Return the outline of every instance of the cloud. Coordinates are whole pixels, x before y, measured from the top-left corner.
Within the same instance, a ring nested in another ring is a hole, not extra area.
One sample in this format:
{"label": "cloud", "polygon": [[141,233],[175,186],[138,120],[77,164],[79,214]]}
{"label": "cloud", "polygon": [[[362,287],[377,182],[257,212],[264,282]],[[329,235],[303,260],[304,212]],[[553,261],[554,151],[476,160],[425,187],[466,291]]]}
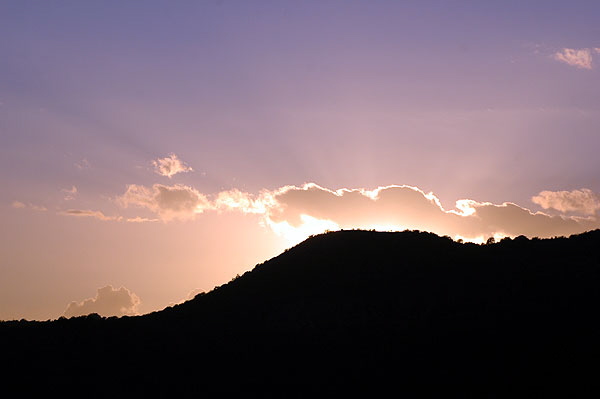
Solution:
{"label": "cloud", "polygon": [[212,208],[212,206],[205,196],[193,188],[183,185],[178,185],[168,186],[160,184],[155,184],[151,187],[133,184],[127,186],[126,192],[121,196],[117,198],[117,202],[123,207],[134,206],[146,208],[155,213],[164,221],[176,219],[185,220],[192,219],[198,214]]}
{"label": "cloud", "polygon": [[40,212],[47,211],[47,208],[44,206],[37,205],[29,203],[30,204],[26,204],[20,201],[14,200],[11,204],[12,207],[16,209],[23,209],[27,208]]}
{"label": "cloud", "polygon": [[596,47],[595,49],[594,47],[594,51],[597,53],[600,53],[600,48]]}
{"label": "cloud", "polygon": [[74,164],[77,169],[82,170],[90,168],[91,166],[89,162],[86,158],[83,158],[83,159],[75,163]]}
{"label": "cloud", "polygon": [[385,186],[370,191],[363,189],[350,189],[332,190],[313,184],[307,184],[300,187],[289,186],[274,193],[272,199],[275,205],[268,208],[265,214],[267,224],[276,230],[279,225],[297,230],[306,229],[319,223],[346,229],[356,228],[386,230],[399,230],[410,229],[431,231],[441,235],[458,236],[480,241],[491,236],[511,236],[526,235],[532,237],[548,237],[573,234],[600,227],[598,221],[594,217],[586,218],[552,216],[539,212],[535,213],[512,203],[495,204],[470,200],[457,200],[455,209],[445,210],[435,195],[410,186]]}
{"label": "cloud", "polygon": [[[585,189],[578,195],[562,196],[571,200],[571,209],[589,216],[585,217],[549,215],[541,212],[534,212],[510,202],[499,204],[463,199],[457,200],[454,209],[444,209],[436,196],[412,186],[396,185],[385,186],[370,190],[362,188],[332,190],[313,183],[308,183],[301,186],[286,186],[253,194],[234,189],[207,196],[190,187],[181,185],[168,186],[156,184],[151,187],[130,185],[118,201],[124,207],[131,205],[145,208],[153,212],[163,221],[178,219],[190,219],[201,213],[209,211],[224,212],[235,212],[258,215],[261,223],[287,239],[291,243],[297,243],[312,234],[338,229],[423,230],[473,241],[483,241],[492,236],[499,237],[525,235],[532,237],[566,236],[600,227],[597,219],[590,210],[593,203],[583,201],[588,193]],[[138,217],[127,221],[141,222],[150,220]],[[555,200],[553,207],[559,206]]]}
{"label": "cloud", "polygon": [[565,48],[560,51],[554,54],[554,59],[565,63],[572,66],[583,69],[592,69],[592,55],[590,49],[575,49]]}
{"label": "cloud", "polygon": [[152,218],[153,219],[147,218],[143,218],[141,217],[137,216],[133,218],[128,218],[127,217],[126,222],[131,223],[139,223],[156,222],[160,221],[160,219]]}
{"label": "cloud", "polygon": [[71,189],[62,189],[61,192],[65,193],[64,198],[65,201],[74,200],[76,195],[78,191],[76,187],[77,186],[72,186]]}
{"label": "cloud", "polygon": [[22,202],[18,201],[14,200],[11,205],[13,208],[20,209],[24,208],[27,206]]}
{"label": "cloud", "polygon": [[213,203],[212,208],[219,210],[237,210],[245,213],[262,214],[266,213],[268,208],[273,206],[272,196],[267,190],[262,192],[266,195],[261,195],[257,198],[254,198],[251,194],[243,192],[237,189],[224,191],[217,194],[216,198]]}
{"label": "cloud", "polygon": [[155,173],[164,176],[171,178],[174,175],[178,173],[183,173],[193,171],[193,169],[180,160],[175,154],[171,153],[168,157],[162,158],[152,161],[155,168]]}
{"label": "cloud", "polygon": [[115,290],[110,284],[106,286],[98,289],[95,297],[87,299],[81,302],[74,301],[70,303],[64,313],[64,317],[70,317],[86,315],[92,313],[97,313],[103,316],[113,316],[134,315],[138,314],[138,308],[141,303],[139,297],[124,287]]}
{"label": "cloud", "polygon": [[59,212],[59,214],[67,216],[84,217],[91,217],[99,220],[106,221],[118,221],[122,220],[122,216],[108,216],[104,215],[101,211],[86,210],[74,209],[70,209],[63,211]]}
{"label": "cloud", "polygon": [[532,201],[545,209],[554,209],[563,212],[576,212],[588,215],[594,215],[600,208],[600,197],[589,189],[582,188],[582,189],[570,191],[542,191],[536,196],[532,197]]}

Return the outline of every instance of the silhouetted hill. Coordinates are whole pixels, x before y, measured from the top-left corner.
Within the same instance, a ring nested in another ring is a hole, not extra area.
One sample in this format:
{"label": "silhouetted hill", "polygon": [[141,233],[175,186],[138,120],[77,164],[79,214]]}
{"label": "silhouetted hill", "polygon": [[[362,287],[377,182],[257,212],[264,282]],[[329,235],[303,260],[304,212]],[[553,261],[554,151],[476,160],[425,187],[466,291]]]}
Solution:
{"label": "silhouetted hill", "polygon": [[435,391],[446,394],[460,392],[520,396],[529,390],[556,393],[559,386],[577,393],[593,386],[599,370],[600,234],[599,230],[567,238],[539,239],[515,238],[488,245],[462,244],[429,233],[417,232],[384,233],[361,231],[344,231],[315,236],[222,286],[180,305],[140,317],[102,318],[96,315],[48,322],[5,322],[0,324],[2,359],[10,368],[6,382],[26,381],[18,389],[81,394],[150,394],[154,396],[231,393],[258,396],[266,393],[281,396],[323,396],[326,392],[337,396],[359,392],[373,394],[375,390],[392,387],[395,394]]}

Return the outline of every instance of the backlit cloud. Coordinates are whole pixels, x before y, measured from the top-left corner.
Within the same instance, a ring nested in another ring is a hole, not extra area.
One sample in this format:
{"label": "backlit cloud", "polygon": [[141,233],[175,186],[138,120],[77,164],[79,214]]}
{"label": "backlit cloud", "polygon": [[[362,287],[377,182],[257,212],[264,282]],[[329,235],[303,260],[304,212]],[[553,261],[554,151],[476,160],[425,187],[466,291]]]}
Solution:
{"label": "backlit cloud", "polygon": [[196,214],[212,208],[212,206],[205,196],[196,190],[188,186],[182,185],[178,185],[168,186],[160,184],[155,184],[151,187],[133,184],[128,186],[126,192],[116,200],[119,204],[125,207],[134,206],[146,208],[155,213],[164,221],[175,219],[185,220],[194,218]]}
{"label": "backlit cloud", "polygon": [[548,237],[560,235],[568,235],[600,227],[595,218],[583,218],[552,216],[541,213],[535,213],[512,203],[495,204],[470,200],[458,200],[455,209],[444,210],[436,196],[411,186],[389,186],[370,191],[362,189],[346,189],[333,191],[313,184],[308,184],[301,187],[289,187],[273,196],[278,206],[269,209],[266,216],[271,224],[277,225],[283,223],[295,228],[306,228],[307,216],[313,221],[325,221],[345,229],[355,228],[396,230],[413,229],[430,231],[443,235],[466,237],[476,241],[492,236],[509,236],[526,235],[532,237]]}
{"label": "backlit cloud", "polygon": [[590,49],[575,49],[565,48],[554,54],[554,58],[557,60],[578,68],[587,69],[592,69],[592,55]]}
{"label": "backlit cloud", "polygon": [[73,209],[69,209],[64,211],[60,211],[59,214],[67,216],[84,217],[89,217],[97,219],[103,221],[119,221],[123,218],[120,216],[106,216],[103,212],[99,211],[89,210]]}
{"label": "backlit cloud", "polygon": [[589,189],[582,188],[584,189],[569,191],[542,191],[536,196],[532,197],[532,201],[545,209],[554,209],[563,212],[576,212],[589,215],[594,215],[600,208],[600,197]]}
{"label": "backlit cloud", "polygon": [[152,161],[155,169],[155,173],[164,176],[171,178],[174,174],[193,171],[193,169],[180,160],[175,154],[171,153],[168,157],[162,158]]}
{"label": "backlit cloud", "polygon": [[213,208],[219,210],[238,210],[244,213],[249,213],[262,214],[266,213],[269,208],[275,205],[273,201],[272,194],[268,191],[263,191],[263,195],[260,195],[256,198],[250,194],[234,189],[233,190],[225,191],[218,193],[213,203]]}
{"label": "backlit cloud", "polygon": [[[567,236],[600,227],[592,209],[598,209],[598,202],[591,202],[590,190],[552,195],[543,192],[533,200],[554,208],[580,212],[588,217],[556,216],[535,212],[509,202],[499,204],[463,199],[457,200],[454,209],[444,209],[439,200],[433,193],[426,193],[416,187],[393,185],[370,190],[362,188],[333,190],[310,183],[300,186],[286,186],[273,190],[264,190],[255,195],[235,189],[221,192],[212,196],[204,195],[190,187],[181,185],[167,186],[156,184],[150,188],[131,184],[118,200],[124,206],[135,205],[153,211],[163,222],[175,219],[189,219],[200,213],[208,211],[227,212],[238,212],[258,215],[263,225],[294,243],[301,241],[310,235],[337,229],[422,230],[474,241],[483,241],[492,236],[499,237],[525,235],[531,237]],[[152,220],[139,217],[127,220],[140,222]]]}
{"label": "backlit cloud", "polygon": [[110,284],[106,286],[98,289],[95,297],[79,302],[74,301],[70,303],[64,313],[64,317],[70,317],[79,316],[96,313],[102,316],[113,316],[134,315],[138,314],[138,308],[141,302],[138,296],[124,287],[115,290]]}

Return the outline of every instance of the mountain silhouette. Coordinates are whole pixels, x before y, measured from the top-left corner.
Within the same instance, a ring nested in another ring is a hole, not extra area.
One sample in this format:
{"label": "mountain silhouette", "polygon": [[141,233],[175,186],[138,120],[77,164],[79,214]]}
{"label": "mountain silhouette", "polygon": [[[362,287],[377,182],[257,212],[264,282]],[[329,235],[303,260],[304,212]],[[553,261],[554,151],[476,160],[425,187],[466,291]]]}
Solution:
{"label": "mountain silhouette", "polygon": [[571,394],[592,388],[598,376],[600,355],[600,229],[567,238],[529,239],[523,236],[484,245],[461,243],[430,233],[411,231],[391,233],[351,230],[317,235],[207,293],[197,295],[193,300],[143,316],[105,318],[93,315],[44,322],[12,321],[0,323],[2,359],[9,370],[4,374],[5,390],[17,389],[21,393],[57,393],[81,396],[132,395],[163,396],[241,394],[245,396],[314,397],[329,395],[370,394],[391,389],[395,395],[470,393],[489,397],[569,389]]}

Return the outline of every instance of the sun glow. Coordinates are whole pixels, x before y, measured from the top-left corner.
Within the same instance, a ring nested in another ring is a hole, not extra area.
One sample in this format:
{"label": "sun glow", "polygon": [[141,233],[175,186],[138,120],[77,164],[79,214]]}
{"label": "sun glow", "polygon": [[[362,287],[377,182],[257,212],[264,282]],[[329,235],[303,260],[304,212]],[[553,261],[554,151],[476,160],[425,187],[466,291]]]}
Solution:
{"label": "sun glow", "polygon": [[366,230],[374,230],[382,232],[388,232],[392,231],[393,232],[406,230],[406,228],[402,226],[393,224],[373,224],[371,225],[367,225],[363,228]]}
{"label": "sun glow", "polygon": [[498,232],[493,234],[493,235],[489,237],[485,237],[481,235],[474,237],[466,237],[459,235],[455,235],[453,240],[457,241],[461,240],[464,242],[468,242],[478,244],[482,244],[486,243],[488,239],[493,237],[496,243],[502,239],[510,236]]}
{"label": "sun glow", "polygon": [[318,219],[308,215],[303,214],[299,216],[303,223],[296,227],[291,225],[286,221],[278,222],[274,222],[269,219],[266,221],[269,226],[276,234],[285,238],[290,246],[295,245],[303,241],[312,235],[319,234],[329,231],[333,231],[341,229],[334,221]]}

